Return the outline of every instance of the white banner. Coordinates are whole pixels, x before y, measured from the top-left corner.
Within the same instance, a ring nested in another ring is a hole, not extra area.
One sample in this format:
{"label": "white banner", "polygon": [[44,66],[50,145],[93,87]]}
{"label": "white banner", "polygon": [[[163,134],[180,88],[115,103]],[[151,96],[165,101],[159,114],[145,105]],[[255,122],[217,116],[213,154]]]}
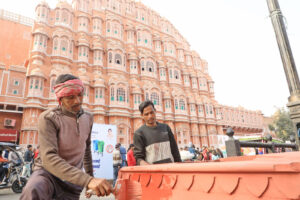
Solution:
{"label": "white banner", "polygon": [[117,138],[116,135],[117,131],[117,127],[114,125],[98,124],[94,123],[93,126],[91,136],[91,147],[93,163],[93,171],[94,177],[98,178],[113,179],[113,151],[115,147]]}

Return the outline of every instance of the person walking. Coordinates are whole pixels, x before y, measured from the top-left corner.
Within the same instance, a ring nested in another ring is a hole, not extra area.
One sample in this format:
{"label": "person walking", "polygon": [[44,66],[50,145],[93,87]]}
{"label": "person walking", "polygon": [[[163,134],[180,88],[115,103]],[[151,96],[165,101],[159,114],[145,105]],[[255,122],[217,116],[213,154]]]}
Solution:
{"label": "person walking", "polygon": [[[81,80],[70,74],[61,74],[56,80],[56,84],[54,90],[60,106],[48,110],[40,114],[38,125],[38,136],[39,153],[34,165],[34,170],[25,187],[20,198],[21,200],[40,199],[53,199],[60,200],[64,199],[73,200],[78,200],[83,189],[92,190],[98,196],[103,196],[108,195],[112,192],[112,188],[107,180],[93,177],[93,172],[91,150],[91,132],[93,124],[93,116],[82,109],[83,96],[84,92],[84,86]],[[90,193],[86,192],[86,196],[91,197]]]}
{"label": "person walking", "polygon": [[120,150],[122,161],[122,166],[121,167],[127,166],[126,154],[127,154],[125,147],[123,147],[119,142],[120,146]]}
{"label": "person walking", "polygon": [[118,177],[118,173],[122,165],[122,160],[120,150],[120,143],[119,143],[115,145],[115,148],[113,152],[113,186],[115,186],[116,181]]}
{"label": "person walking", "polygon": [[156,111],[154,105],[152,101],[147,100],[143,102],[138,106],[145,124],[135,131],[134,136],[134,155],[136,159],[137,165],[143,165],[164,163],[181,162],[181,160],[179,152],[178,147],[173,134],[170,127],[166,124],[157,122],[156,119]]}
{"label": "person walking", "polygon": [[133,153],[134,146],[135,145],[131,144],[130,145],[127,152],[127,162],[128,166],[134,166],[136,165],[136,161]]}
{"label": "person walking", "polygon": [[33,160],[34,154],[32,150],[32,145],[27,145],[27,149],[24,155],[24,164],[22,172],[22,176],[26,177],[30,177],[31,173],[31,165]]}

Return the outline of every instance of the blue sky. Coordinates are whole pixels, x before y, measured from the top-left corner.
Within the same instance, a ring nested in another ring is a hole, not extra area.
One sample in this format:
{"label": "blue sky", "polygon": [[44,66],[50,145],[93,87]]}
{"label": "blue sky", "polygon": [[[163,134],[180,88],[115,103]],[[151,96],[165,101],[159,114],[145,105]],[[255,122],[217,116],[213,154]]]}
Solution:
{"label": "blue sky", "polygon": [[[221,104],[233,106],[241,106],[247,109],[256,110],[261,110],[264,115],[269,116],[274,112],[276,107],[280,107],[285,106],[288,101],[289,93],[287,84],[273,28],[269,17],[269,13],[266,0],[187,0],[183,1],[175,0],[141,0],[141,2],[148,6],[170,21],[176,28],[187,40],[190,44],[192,50],[196,50],[200,55],[200,57],[208,61],[210,75],[215,82],[215,98]],[[300,0],[279,0],[280,7],[287,23],[287,30],[297,68],[299,72],[300,64],[300,28],[299,24],[300,14]],[[8,10],[30,17],[34,17],[34,10],[38,0],[12,0],[8,1],[0,1],[0,8]],[[46,0],[52,8],[56,5],[57,0]]]}

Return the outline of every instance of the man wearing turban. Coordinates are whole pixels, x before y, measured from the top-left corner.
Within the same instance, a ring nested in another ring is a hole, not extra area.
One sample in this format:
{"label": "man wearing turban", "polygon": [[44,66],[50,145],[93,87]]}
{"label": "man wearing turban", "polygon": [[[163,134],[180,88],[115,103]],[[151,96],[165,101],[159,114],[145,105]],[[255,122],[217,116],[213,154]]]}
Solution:
{"label": "man wearing turban", "polygon": [[[93,116],[82,109],[82,104],[84,91],[84,87],[82,81],[76,77],[70,74],[62,74],[57,78],[54,90],[60,106],[41,113],[38,124],[38,133],[39,155],[35,162],[34,171],[22,193],[21,198],[25,200],[34,199],[79,199],[81,193],[83,189],[92,190],[98,196],[102,196],[109,195],[112,191],[111,185],[104,179],[94,178],[93,173],[91,151],[91,133],[93,122]],[[88,193],[85,194],[89,197]]]}

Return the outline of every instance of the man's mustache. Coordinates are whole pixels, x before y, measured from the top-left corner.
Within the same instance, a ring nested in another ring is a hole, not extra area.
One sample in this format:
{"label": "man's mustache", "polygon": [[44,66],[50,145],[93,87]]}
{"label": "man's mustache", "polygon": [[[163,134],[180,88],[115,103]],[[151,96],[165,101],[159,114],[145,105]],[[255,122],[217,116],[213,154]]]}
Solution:
{"label": "man's mustache", "polygon": [[83,105],[81,104],[76,104],[71,107],[73,108]]}

